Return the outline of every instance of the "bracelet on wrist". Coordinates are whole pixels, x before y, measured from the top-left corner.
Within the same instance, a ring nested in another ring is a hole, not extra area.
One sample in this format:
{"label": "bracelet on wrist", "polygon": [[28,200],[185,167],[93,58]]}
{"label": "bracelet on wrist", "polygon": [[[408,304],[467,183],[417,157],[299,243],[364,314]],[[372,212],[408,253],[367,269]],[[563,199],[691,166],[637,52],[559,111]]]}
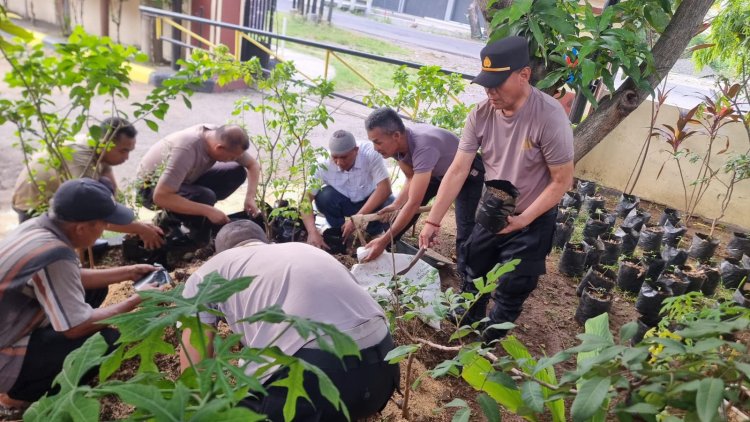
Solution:
{"label": "bracelet on wrist", "polygon": [[425,224],[428,224],[433,226],[440,229],[441,225],[430,221],[429,220],[425,220]]}

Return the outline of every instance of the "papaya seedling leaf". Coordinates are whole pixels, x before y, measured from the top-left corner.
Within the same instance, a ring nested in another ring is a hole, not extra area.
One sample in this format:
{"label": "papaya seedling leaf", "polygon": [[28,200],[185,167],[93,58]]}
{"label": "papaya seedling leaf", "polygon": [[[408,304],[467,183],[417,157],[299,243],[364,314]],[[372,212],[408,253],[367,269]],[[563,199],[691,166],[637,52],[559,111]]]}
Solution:
{"label": "papaya seedling leaf", "polygon": [[288,370],[287,376],[272,383],[271,387],[283,387],[287,389],[286,401],[284,405],[283,412],[284,420],[288,422],[293,421],[296,413],[296,406],[297,400],[301,398],[311,402],[311,400],[309,396],[302,386],[303,386],[304,365],[297,360],[287,366]]}

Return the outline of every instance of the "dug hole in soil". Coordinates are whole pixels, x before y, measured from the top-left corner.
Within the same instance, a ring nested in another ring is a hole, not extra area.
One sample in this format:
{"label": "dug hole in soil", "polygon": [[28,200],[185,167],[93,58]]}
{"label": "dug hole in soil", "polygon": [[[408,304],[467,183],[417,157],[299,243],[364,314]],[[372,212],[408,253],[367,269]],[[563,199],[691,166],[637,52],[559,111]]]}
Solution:
{"label": "dug hole in soil", "polygon": [[[538,286],[525,303],[523,311],[510,334],[517,337],[535,357],[549,356],[580,343],[576,337],[584,329],[573,319],[580,301],[575,292],[581,278],[564,276],[558,269],[561,251],[555,247],[547,259],[547,273],[541,277]],[[455,410],[442,407],[457,397],[466,400],[472,408],[472,420],[482,420],[481,411],[475,400],[478,393],[461,379],[443,377],[434,380],[424,372],[444,360],[455,357],[455,353],[425,348],[418,352],[412,366],[411,381],[421,376],[419,386],[410,393],[409,410],[411,421],[451,421]],[[621,326],[641,318],[634,305],[635,296],[641,292],[645,271],[637,258],[620,267],[617,279],[618,288],[611,290],[611,302],[609,313],[611,331],[616,338]],[[452,209],[443,221],[438,244],[433,250],[455,261],[455,218]],[[102,401],[102,418],[107,419],[125,418],[133,411],[130,407],[114,399]],[[420,331],[421,337],[439,344],[447,345],[452,329],[449,323],[443,322],[443,331],[435,331],[427,327]],[[458,292],[461,284],[454,267],[440,268],[442,290],[450,288]],[[131,294],[132,283],[124,282],[110,287],[107,303],[121,302]],[[713,267],[699,266],[706,278],[700,288],[706,293],[712,293],[718,284],[720,275]],[[158,363],[159,369],[173,377],[179,376],[178,356],[159,356]],[[368,421],[403,421],[402,412],[392,400],[380,416],[371,417]],[[642,227],[651,215],[661,215],[663,207],[641,200],[638,222]],[[203,262],[194,260],[173,272],[173,279],[183,281]],[[609,210],[613,209],[621,195],[603,188],[598,193],[605,198]],[[732,230],[720,230],[713,237],[722,241],[715,255],[723,255],[723,248],[731,236]],[[423,217],[414,231],[408,231],[403,238],[414,245],[423,224]],[[110,252],[105,266],[121,265],[119,251]],[[556,367],[558,376],[564,371],[575,369],[575,363],[573,359]],[[124,367],[117,376],[125,379],[134,375],[135,368]],[[503,421],[522,422],[524,418],[503,412]],[[401,362],[401,391],[405,390],[406,360]],[[346,255],[336,255],[349,269],[355,260]],[[630,283],[624,283],[621,277],[625,266],[632,274]],[[708,227],[700,223],[693,223],[689,231],[690,240],[695,230]],[[650,303],[642,309],[650,316],[657,305]],[[165,338],[176,346],[177,342],[173,332],[165,334]],[[649,296],[659,302],[666,296],[660,293],[656,299],[653,290]],[[395,337],[397,344],[406,344],[405,340],[396,333]],[[495,352],[501,356],[506,354],[499,347]],[[394,394],[394,399],[401,401],[404,397]],[[567,198],[576,202],[572,191]],[[623,284],[633,293],[623,292]]]}

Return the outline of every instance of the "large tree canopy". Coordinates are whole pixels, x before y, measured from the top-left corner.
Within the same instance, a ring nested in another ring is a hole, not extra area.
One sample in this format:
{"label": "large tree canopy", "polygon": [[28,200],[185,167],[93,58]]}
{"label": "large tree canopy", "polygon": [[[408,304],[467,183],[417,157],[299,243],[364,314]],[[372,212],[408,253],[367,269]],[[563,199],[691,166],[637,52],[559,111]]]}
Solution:
{"label": "large tree canopy", "polygon": [[[703,26],[703,21],[714,0],[681,0],[673,11],[673,3],[668,0],[627,0],[607,9],[600,16],[595,16],[589,4],[580,5],[574,0],[478,0],[482,5],[493,38],[514,34],[524,35],[529,39],[537,57],[533,67],[538,86],[550,90],[566,86],[584,94],[595,103],[587,86],[599,78],[610,90],[611,94],[595,105],[595,109],[575,130],[575,162],[579,160],[589,152],[610,132],[651,94],[672,68],[692,38]],[[628,78],[614,90],[614,75],[621,70]],[[565,58],[572,58],[575,66],[568,65]]]}

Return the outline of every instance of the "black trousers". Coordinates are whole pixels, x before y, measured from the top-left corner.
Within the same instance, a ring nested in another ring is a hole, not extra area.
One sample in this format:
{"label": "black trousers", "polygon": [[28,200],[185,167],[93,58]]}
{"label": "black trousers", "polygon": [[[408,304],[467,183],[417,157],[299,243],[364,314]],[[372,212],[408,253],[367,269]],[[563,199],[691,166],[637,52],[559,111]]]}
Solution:
{"label": "black trousers", "polygon": [[[494,303],[489,316],[492,324],[515,321],[521,313],[523,304],[533,290],[537,287],[539,276],[546,272],[545,259],[551,250],[557,212],[556,207],[540,216],[524,229],[505,235],[498,235],[488,231],[478,223],[464,246],[464,254],[468,258],[462,287],[463,291],[477,293],[472,279],[485,276],[496,264],[503,264],[514,259],[521,260],[514,271],[503,276],[497,281],[497,286],[491,295]],[[481,319],[485,314],[489,298],[485,296],[471,308],[472,319]]]}
{"label": "black trousers", "polygon": [[[465,256],[462,252],[462,246],[468,239],[475,225],[475,215],[482,192],[484,181],[484,166],[480,155],[477,154],[473,160],[470,172],[455,200],[456,236],[457,268],[459,275],[465,272]],[[442,177],[431,177],[429,184],[421,205],[424,206],[436,196],[440,185],[442,181]],[[397,234],[396,239],[398,239],[410,228],[416,223],[421,214],[416,214],[405,228]]]}
{"label": "black trousers", "polygon": [[[59,386],[52,388],[52,382],[62,369],[65,358],[73,351],[80,347],[91,335],[73,339],[71,339],[49,326],[36,329],[32,332],[19,376],[13,386],[7,393],[10,398],[30,402],[36,401],[46,394],[55,395],[59,390]],[[99,289],[86,291],[86,302],[95,308],[101,305],[107,294],[108,288]],[[119,331],[111,328],[104,328],[100,332],[112,351],[119,336]],[[93,368],[81,380],[82,385],[88,382],[97,374],[97,368]]]}
{"label": "black trousers", "polygon": [[[343,362],[334,355],[318,349],[300,349],[294,356],[318,367],[329,377],[338,390],[341,398],[347,408],[352,421],[368,417],[382,410],[393,393],[398,388],[400,374],[398,364],[389,364],[382,359],[395,347],[389,333],[379,344],[361,351],[361,360],[350,356],[346,357]],[[347,419],[326,400],[319,390],[317,376],[305,370],[303,385],[313,404],[302,398],[297,399],[294,422],[343,422]],[[273,382],[286,376],[287,370],[282,370],[264,383],[269,394],[260,398],[248,397],[239,404],[266,415],[272,422],[283,421],[283,409],[287,395],[287,389],[283,387],[269,387]]]}
{"label": "black trousers", "polygon": [[[236,162],[217,162],[192,184],[181,184],[177,194],[191,201],[213,206],[216,202],[227,198],[243,184],[247,176],[246,169]],[[153,180],[138,190],[138,196],[144,206],[149,209],[154,210],[158,208],[153,201],[153,194],[158,180]],[[198,216],[173,213],[188,226],[202,226],[206,219],[202,216]]]}

